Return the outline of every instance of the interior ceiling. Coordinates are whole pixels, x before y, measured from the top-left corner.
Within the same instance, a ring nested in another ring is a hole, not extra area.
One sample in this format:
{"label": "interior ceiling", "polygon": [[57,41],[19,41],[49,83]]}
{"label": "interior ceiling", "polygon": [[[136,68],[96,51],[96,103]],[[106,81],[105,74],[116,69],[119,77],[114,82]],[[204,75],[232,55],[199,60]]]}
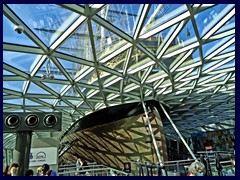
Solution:
{"label": "interior ceiling", "polygon": [[[168,106],[170,110],[170,116],[177,126],[184,137],[189,137],[192,133],[220,129],[235,128],[235,4],[229,4],[93,4],[3,4],[3,112],[62,112],[63,117],[62,132],[40,133],[33,133],[34,138],[59,137],[79,119],[101,109],[121,104],[140,102],[150,100],[158,101]],[[4,133],[4,148],[14,148],[15,134]],[[176,133],[169,122],[165,127],[168,137],[177,138]],[[15,24],[24,27],[24,33],[18,34],[14,29]]]}

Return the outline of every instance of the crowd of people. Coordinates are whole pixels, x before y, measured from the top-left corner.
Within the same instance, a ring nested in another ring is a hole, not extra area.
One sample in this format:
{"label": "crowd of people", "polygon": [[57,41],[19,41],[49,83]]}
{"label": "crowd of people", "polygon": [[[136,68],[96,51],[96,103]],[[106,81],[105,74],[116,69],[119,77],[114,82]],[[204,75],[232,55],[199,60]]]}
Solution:
{"label": "crowd of people", "polygon": [[[35,174],[33,169],[27,169],[24,175],[25,176],[58,176],[58,175],[57,171],[51,169],[49,165],[50,164],[43,164],[43,165],[37,168],[36,175]],[[17,163],[13,163],[9,165],[6,165],[3,170],[3,176],[19,176],[19,168],[20,168],[18,164]]]}
{"label": "crowd of people", "polygon": [[[188,171],[187,176],[212,176],[211,168],[209,167],[209,163],[205,157],[201,155],[199,161],[197,160],[195,161],[188,167]],[[36,174],[35,174],[33,169],[29,169],[25,172],[24,176],[58,176],[58,172],[52,169],[51,169],[49,164],[43,164],[43,165],[37,168]],[[83,160],[80,156],[76,155],[76,171],[75,175],[78,176],[82,176],[87,175],[88,172],[86,171],[88,167],[86,166],[88,166],[87,162]],[[3,176],[18,176],[19,168],[20,168],[18,164],[17,163],[13,163],[5,166],[3,170]],[[220,160],[218,156],[216,156],[216,167],[219,176],[223,176],[222,171],[223,168],[220,162]],[[231,158],[232,168],[233,166],[235,172],[235,158]]]}
{"label": "crowd of people", "polygon": [[[52,169],[51,169],[49,164],[43,164],[43,165],[39,167],[36,169],[36,173],[35,174],[33,169],[27,169],[24,175],[25,176],[58,176],[58,172]],[[3,170],[3,176],[19,176],[19,164],[15,163],[11,163],[13,164],[7,165],[5,166]],[[81,158],[80,156],[76,155],[76,171],[75,175],[77,176],[86,175],[87,172],[85,171],[80,171],[88,168],[85,167],[88,165],[87,162],[82,159]]]}

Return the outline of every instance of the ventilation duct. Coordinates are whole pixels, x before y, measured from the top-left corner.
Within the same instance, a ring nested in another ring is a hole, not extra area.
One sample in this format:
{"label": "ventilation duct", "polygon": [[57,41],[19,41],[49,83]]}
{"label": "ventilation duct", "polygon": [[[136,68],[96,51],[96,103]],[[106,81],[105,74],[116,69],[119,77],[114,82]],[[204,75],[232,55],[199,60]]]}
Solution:
{"label": "ventilation duct", "polygon": [[35,112],[37,113],[31,112],[26,113],[24,112],[14,113],[8,112],[4,112],[3,115],[3,126],[4,132],[8,132],[27,131],[34,131],[43,132],[48,131],[46,132],[57,131],[61,131],[62,119],[62,114],[59,112],[51,113]]}

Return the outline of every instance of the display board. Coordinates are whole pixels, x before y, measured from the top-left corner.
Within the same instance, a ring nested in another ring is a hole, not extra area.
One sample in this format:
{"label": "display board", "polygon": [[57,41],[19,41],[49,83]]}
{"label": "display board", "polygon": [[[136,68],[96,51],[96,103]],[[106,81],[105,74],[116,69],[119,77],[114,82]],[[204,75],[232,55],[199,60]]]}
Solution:
{"label": "display board", "polygon": [[55,147],[46,147],[44,148],[31,148],[29,162],[30,163],[29,166],[40,166],[46,163],[50,165],[53,164],[57,164],[57,156],[58,158],[57,152],[57,148]]}

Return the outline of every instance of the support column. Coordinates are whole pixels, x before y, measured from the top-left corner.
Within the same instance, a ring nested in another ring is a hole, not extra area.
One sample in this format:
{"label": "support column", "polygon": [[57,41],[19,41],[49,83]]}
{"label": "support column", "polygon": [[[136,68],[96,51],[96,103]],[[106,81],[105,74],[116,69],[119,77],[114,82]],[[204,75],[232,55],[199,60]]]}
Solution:
{"label": "support column", "polygon": [[157,156],[159,163],[161,167],[162,175],[165,176],[166,176],[166,174],[164,166],[162,162],[160,154],[155,138],[151,125],[151,122],[150,122],[146,107],[144,101],[142,101],[142,104],[145,114],[149,128],[153,142],[154,146]]}
{"label": "support column", "polygon": [[26,171],[29,167],[29,158],[30,150],[31,146],[32,132],[28,131],[23,131],[25,132],[16,132],[16,140],[15,149],[13,153],[13,162],[18,163],[19,167],[19,170],[18,175],[23,177]]}
{"label": "support column", "polygon": [[188,145],[179,131],[174,123],[170,117],[161,103],[159,103],[165,114],[168,119],[172,125],[178,135],[182,141],[183,143],[184,144],[191,155],[193,159],[197,160],[196,156],[194,154]]}
{"label": "support column", "polygon": [[156,105],[151,104],[150,107],[155,118],[154,117],[155,121],[155,122],[158,128],[157,128],[159,132],[155,134],[155,131],[154,134],[156,135],[154,136],[160,140],[158,141],[157,142],[159,149],[162,161],[163,161],[163,163],[166,161],[168,161],[168,157],[167,146],[166,142],[165,133],[162,121],[162,119],[159,112],[158,113],[158,109],[154,106]]}

